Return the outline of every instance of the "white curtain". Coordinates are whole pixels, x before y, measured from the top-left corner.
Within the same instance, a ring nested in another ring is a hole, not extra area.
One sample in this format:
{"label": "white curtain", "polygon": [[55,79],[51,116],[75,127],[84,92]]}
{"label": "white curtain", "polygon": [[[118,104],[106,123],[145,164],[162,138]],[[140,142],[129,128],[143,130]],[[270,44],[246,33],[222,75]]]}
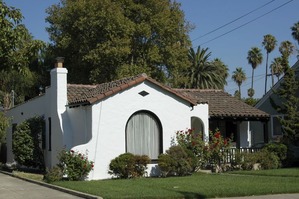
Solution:
{"label": "white curtain", "polygon": [[154,117],[149,113],[144,112],[140,112],[138,113],[133,115],[128,122],[126,131],[127,133],[127,152],[129,152],[138,155],[147,155],[152,159],[158,159],[160,142],[160,134],[159,130],[160,130],[158,123]]}

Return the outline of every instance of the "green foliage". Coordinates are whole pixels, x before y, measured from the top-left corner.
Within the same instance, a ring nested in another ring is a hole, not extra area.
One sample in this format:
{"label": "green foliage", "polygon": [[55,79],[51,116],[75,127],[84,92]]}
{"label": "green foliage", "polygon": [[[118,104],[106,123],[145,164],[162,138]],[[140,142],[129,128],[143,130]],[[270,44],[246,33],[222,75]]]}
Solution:
{"label": "green foliage", "polygon": [[226,161],[227,151],[230,147],[231,143],[231,139],[227,138],[224,138],[218,130],[214,132],[210,132],[210,139],[206,144],[203,140],[202,134],[195,133],[193,129],[188,129],[185,131],[178,131],[176,135],[176,139],[179,145],[185,150],[189,157],[192,161],[192,165],[193,171],[197,170],[199,168],[205,168],[209,166],[216,166],[216,165],[220,168],[225,165]]}
{"label": "green foliage", "polygon": [[255,104],[257,104],[260,99],[250,97],[248,98],[243,98],[242,101],[243,101],[247,104],[251,106],[255,106]]}
{"label": "green foliage", "polygon": [[[242,169],[244,170],[261,169],[276,169],[280,167],[281,165],[281,163],[278,156],[273,152],[266,150],[268,149],[264,149],[254,153],[243,152],[239,154],[238,160],[239,160],[238,164],[240,164]],[[260,165],[260,167],[256,168],[254,168],[255,163]]]}
{"label": "green foliage", "polygon": [[27,120],[23,122],[16,126],[16,129],[13,135],[12,149],[15,157],[15,160],[21,165],[27,166],[30,167],[38,167],[43,170],[44,168],[44,160],[42,150],[40,146],[41,141],[42,133],[44,129],[44,121],[42,117],[35,117]]}
{"label": "green foliage", "polygon": [[15,104],[22,102],[28,97],[36,96],[38,92],[38,80],[39,76],[38,71],[33,67],[34,65],[37,69],[39,65],[35,62],[40,59],[40,51],[46,47],[44,42],[37,40],[33,40],[33,38],[22,22],[23,17],[19,9],[7,6],[4,1],[0,1],[0,19],[1,23],[0,36],[0,59],[1,63],[0,72],[0,102],[5,109],[11,108],[12,102],[10,95],[11,91],[14,90],[16,98],[15,99]]}
{"label": "green foliage", "polygon": [[272,106],[280,113],[284,115],[284,117],[279,119],[282,126],[283,136],[283,142],[288,145],[291,144],[295,145],[299,145],[299,114],[298,110],[299,106],[299,99],[297,96],[297,91],[299,87],[299,82],[296,78],[294,69],[290,68],[288,65],[288,60],[284,56],[282,63],[285,69],[284,81],[281,84],[278,90],[273,92],[278,95],[280,102],[275,102],[272,98]]}
{"label": "green foliage", "polygon": [[167,150],[165,154],[163,154],[159,155],[158,160],[158,164],[161,171],[162,176],[166,177],[167,176],[173,176],[171,175],[178,176],[183,176],[190,175],[192,172],[192,163],[190,158],[186,152],[181,146],[177,145],[178,146],[172,146]]}
{"label": "green foliage", "polygon": [[51,47],[53,53],[57,56],[65,55],[65,64],[68,65],[69,75],[70,82],[83,83],[99,83],[113,80],[143,72],[147,72],[149,76],[163,82],[167,77],[175,82],[179,77],[175,71],[181,71],[181,68],[187,67],[187,53],[190,46],[190,40],[188,34],[191,26],[184,19],[184,14],[180,7],[179,3],[174,1],[162,0],[137,1],[129,0],[99,0],[79,1],[65,0],[47,9],[48,15],[46,21],[51,25],[47,30],[53,44]]}
{"label": "green foliage", "polygon": [[62,180],[63,176],[63,174],[62,169],[56,166],[54,167],[46,170],[46,175],[45,173],[44,178],[43,180],[48,183],[52,183],[53,182]]}
{"label": "green foliage", "polygon": [[18,125],[17,126],[15,131],[13,134],[13,136],[12,149],[15,156],[15,160],[20,164],[23,165],[27,165],[29,166],[33,158],[33,154],[34,146],[33,140],[32,138],[30,129],[29,125],[30,124],[26,121]]}
{"label": "green foliage", "polygon": [[89,161],[87,155],[82,154],[78,152],[76,152],[72,150],[68,151],[67,150],[63,150],[59,153],[58,158],[59,162],[58,166],[62,171],[63,175],[67,176],[67,180],[74,181],[85,180],[91,170],[93,169],[94,165],[92,161]]}
{"label": "green foliage", "polygon": [[180,86],[186,88],[207,89],[223,89],[226,84],[226,79],[228,76],[228,67],[219,59],[215,59],[211,61],[209,59],[211,52],[208,52],[209,48],[202,48],[198,46],[196,53],[193,48],[189,48],[188,57],[190,64],[188,68],[187,67],[183,73],[185,77],[187,73],[187,77],[184,84]]}
{"label": "green foliage", "polygon": [[287,158],[287,150],[288,150],[286,145],[282,143],[276,142],[271,142],[273,143],[269,143],[264,146],[264,149],[277,155],[281,163],[283,161]]}
{"label": "green foliage", "polygon": [[134,155],[130,153],[125,153],[120,155],[111,161],[109,165],[109,169],[108,173],[117,177],[118,178],[128,178],[143,177],[146,172],[147,166],[150,162],[150,160],[148,156],[144,155],[140,156],[138,155]]}
{"label": "green foliage", "polygon": [[6,129],[8,128],[9,124],[9,119],[6,117],[5,116],[3,112],[0,112],[0,144],[3,143],[6,133]]}

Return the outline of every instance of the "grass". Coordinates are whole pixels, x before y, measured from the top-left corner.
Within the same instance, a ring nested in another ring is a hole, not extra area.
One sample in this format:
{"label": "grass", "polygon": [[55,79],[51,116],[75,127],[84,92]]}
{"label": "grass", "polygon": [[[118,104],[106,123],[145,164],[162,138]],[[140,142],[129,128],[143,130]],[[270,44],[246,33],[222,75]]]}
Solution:
{"label": "grass", "polygon": [[43,175],[39,174],[30,173],[18,171],[13,171],[13,175],[23,178],[25,178],[34,180],[41,181],[43,180]]}
{"label": "grass", "polygon": [[251,175],[266,176],[272,176],[289,177],[299,177],[299,168],[286,168],[284,169],[279,169],[267,170],[249,171],[234,171],[230,173],[232,174]]}
{"label": "grass", "polygon": [[253,172],[249,176],[249,172],[238,172],[238,175],[226,174],[203,174],[197,173],[191,176],[182,177],[160,178],[146,178],[123,180],[108,180],[72,182],[68,181],[55,182],[54,184],[60,186],[87,193],[100,196],[104,198],[206,198],[225,197],[274,194],[285,193],[299,193],[299,169],[281,169],[279,170],[269,170],[267,175]]}

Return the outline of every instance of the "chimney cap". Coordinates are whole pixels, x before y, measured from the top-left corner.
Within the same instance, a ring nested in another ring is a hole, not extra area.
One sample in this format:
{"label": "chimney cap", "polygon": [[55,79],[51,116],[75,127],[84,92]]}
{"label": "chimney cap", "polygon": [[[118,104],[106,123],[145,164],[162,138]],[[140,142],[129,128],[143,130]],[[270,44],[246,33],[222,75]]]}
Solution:
{"label": "chimney cap", "polygon": [[57,56],[56,61],[59,62],[63,63],[64,61],[64,57],[58,57]]}
{"label": "chimney cap", "polygon": [[65,57],[57,57],[56,60],[55,68],[63,68],[64,58]]}

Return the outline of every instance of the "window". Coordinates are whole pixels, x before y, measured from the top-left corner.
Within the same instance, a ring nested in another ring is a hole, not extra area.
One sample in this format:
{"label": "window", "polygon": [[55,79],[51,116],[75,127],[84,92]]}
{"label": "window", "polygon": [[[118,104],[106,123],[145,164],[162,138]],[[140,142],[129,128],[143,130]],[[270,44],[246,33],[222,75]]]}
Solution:
{"label": "window", "polygon": [[140,111],[133,114],[129,119],[126,126],[126,151],[138,155],[147,155],[153,160],[157,160],[160,153],[162,153],[162,129],[161,124],[159,120],[153,113],[146,111]]}
{"label": "window", "polygon": [[194,131],[196,133],[204,133],[204,127],[203,123],[201,119],[197,117],[191,117],[191,127]]}
{"label": "window", "polygon": [[48,123],[49,127],[48,125],[49,135],[49,146],[48,150],[51,151],[51,136],[52,138],[51,131],[51,117],[48,118]]}
{"label": "window", "polygon": [[273,137],[278,136],[282,136],[283,132],[282,134],[282,125],[280,123],[279,118],[283,118],[283,115],[275,115],[271,116],[271,129],[272,135]]}

